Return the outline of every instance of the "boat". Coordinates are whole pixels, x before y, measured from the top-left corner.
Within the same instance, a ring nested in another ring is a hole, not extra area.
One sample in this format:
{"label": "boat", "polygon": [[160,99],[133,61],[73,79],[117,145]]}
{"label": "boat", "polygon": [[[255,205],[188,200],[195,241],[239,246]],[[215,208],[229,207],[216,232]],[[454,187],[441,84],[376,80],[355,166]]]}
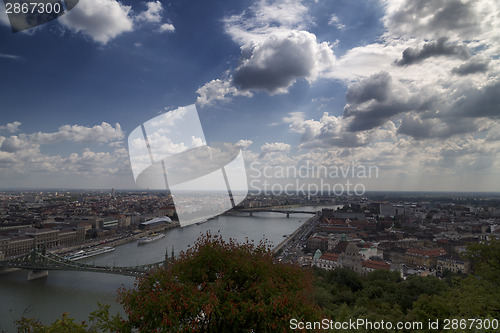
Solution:
{"label": "boat", "polygon": [[115,248],[106,246],[106,247],[97,248],[95,249],[86,251],[82,250],[64,257],[65,259],[74,261],[98,255],[110,252],[115,250]]}
{"label": "boat", "polygon": [[138,239],[137,241],[138,245],[139,245],[151,242],[162,238],[165,237],[165,234],[162,233],[158,234],[159,233],[155,233],[143,238]]}
{"label": "boat", "polygon": [[209,220],[205,219],[207,220],[202,220],[198,222],[196,222],[196,225],[200,225],[207,222]]}

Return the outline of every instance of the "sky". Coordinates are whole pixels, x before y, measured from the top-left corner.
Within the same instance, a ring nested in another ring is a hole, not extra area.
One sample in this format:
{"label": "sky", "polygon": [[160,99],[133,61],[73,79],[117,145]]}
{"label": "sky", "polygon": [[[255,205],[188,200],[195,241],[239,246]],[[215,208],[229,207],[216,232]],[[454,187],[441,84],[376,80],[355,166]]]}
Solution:
{"label": "sky", "polygon": [[51,22],[17,33],[12,32],[2,1],[0,7],[0,188],[139,188],[135,183],[128,152],[128,135],[147,121],[173,110],[195,104],[207,143],[220,142],[230,143],[242,149],[249,181],[254,189],[262,185],[263,177],[285,186],[299,176],[290,172],[318,167],[328,171],[320,177],[300,176],[303,181],[317,184],[322,180],[344,184],[346,179],[339,170],[376,168],[377,173],[367,177],[356,174],[352,180],[369,190],[426,191],[498,191],[500,187],[500,4],[493,0],[472,1],[448,0],[368,0],[358,1],[316,0],[225,0],[213,1],[191,0],[155,1],[80,0],[75,8]]}

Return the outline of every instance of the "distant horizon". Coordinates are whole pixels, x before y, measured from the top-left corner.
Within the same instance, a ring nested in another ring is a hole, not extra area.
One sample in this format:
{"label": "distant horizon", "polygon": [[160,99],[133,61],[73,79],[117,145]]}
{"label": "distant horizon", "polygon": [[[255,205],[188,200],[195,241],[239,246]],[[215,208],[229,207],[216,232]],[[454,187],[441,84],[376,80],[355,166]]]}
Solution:
{"label": "distant horizon", "polygon": [[[150,189],[152,190],[143,189],[110,188],[104,188],[100,189],[96,188],[0,188],[0,192],[19,191],[25,191],[34,192],[38,191],[45,192],[63,191],[72,192],[107,192],[111,193],[113,189],[120,192],[150,192],[155,193],[170,192],[166,190]],[[368,196],[371,193],[375,194],[390,193],[402,193],[410,194],[414,193],[419,194],[482,194],[486,195],[487,194],[500,195],[500,191],[495,192],[491,191],[444,191],[420,190],[416,191],[412,190],[367,190],[364,194],[356,197]],[[260,193],[263,195],[286,195],[284,194],[274,194],[270,191],[267,193]],[[336,195],[330,192],[331,196],[344,197],[347,195]],[[207,191],[194,191],[192,192],[202,193]],[[255,194],[255,192],[249,191],[249,195]],[[328,193],[323,193],[319,195],[324,195]],[[214,192],[223,192],[221,191],[211,191]]]}

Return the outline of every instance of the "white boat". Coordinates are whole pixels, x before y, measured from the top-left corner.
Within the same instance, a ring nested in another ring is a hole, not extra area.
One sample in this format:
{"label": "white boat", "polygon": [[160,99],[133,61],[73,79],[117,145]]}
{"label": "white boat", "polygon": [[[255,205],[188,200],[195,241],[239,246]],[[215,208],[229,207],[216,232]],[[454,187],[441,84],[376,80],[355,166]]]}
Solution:
{"label": "white boat", "polygon": [[64,257],[66,259],[75,261],[94,256],[110,252],[115,250],[115,248],[111,247],[103,247],[101,248],[97,248],[92,250],[86,251],[82,250]]}
{"label": "white boat", "polygon": [[138,245],[139,245],[151,242],[162,238],[165,237],[165,234],[161,233],[159,234],[151,234],[150,236],[138,239],[137,241]]}

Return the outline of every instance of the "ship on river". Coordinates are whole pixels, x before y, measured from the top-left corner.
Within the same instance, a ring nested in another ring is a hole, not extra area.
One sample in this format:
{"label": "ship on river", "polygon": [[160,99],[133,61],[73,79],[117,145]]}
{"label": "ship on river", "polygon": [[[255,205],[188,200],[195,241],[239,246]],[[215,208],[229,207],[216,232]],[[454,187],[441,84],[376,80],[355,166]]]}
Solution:
{"label": "ship on river", "polygon": [[165,235],[164,233],[154,233],[156,234],[151,234],[150,236],[138,239],[137,241],[138,245],[145,244],[162,238],[166,236]]}
{"label": "ship on river", "polygon": [[103,247],[91,250],[86,251],[82,250],[64,257],[66,259],[75,261],[102,254],[114,251],[115,249],[114,247],[110,247],[106,246],[107,247]]}

